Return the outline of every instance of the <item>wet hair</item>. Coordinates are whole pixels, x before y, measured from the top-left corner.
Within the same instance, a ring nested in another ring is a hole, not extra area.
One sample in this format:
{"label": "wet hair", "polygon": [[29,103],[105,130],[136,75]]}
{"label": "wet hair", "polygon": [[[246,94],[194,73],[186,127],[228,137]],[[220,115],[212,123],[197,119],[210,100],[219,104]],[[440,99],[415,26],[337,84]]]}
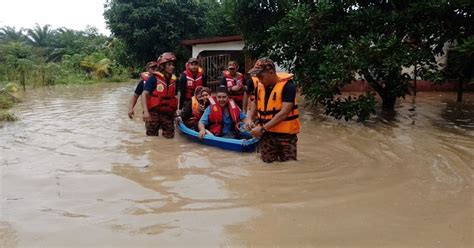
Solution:
{"label": "wet hair", "polygon": [[221,86],[217,87],[216,93],[224,93],[228,95],[229,95],[229,94],[228,90],[226,86],[220,85]]}

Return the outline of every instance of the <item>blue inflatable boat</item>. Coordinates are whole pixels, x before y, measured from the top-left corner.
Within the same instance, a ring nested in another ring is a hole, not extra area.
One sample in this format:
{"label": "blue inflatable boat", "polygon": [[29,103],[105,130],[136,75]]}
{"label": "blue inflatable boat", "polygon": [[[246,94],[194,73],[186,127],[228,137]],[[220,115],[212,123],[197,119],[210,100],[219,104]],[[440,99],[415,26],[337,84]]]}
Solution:
{"label": "blue inflatable boat", "polygon": [[226,138],[215,136],[209,135],[205,135],[203,139],[199,138],[198,132],[195,131],[189,128],[181,122],[179,122],[178,127],[182,134],[186,135],[189,138],[193,140],[206,145],[218,147],[223,149],[241,152],[250,152],[255,150],[257,143],[259,139],[257,138],[252,138],[249,133],[245,133],[242,135],[243,139]]}

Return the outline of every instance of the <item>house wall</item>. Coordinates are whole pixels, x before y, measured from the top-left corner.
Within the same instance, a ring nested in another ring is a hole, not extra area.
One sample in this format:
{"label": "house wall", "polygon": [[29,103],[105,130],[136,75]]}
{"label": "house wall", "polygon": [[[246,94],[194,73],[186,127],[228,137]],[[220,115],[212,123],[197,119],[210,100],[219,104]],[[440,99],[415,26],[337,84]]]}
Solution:
{"label": "house wall", "polygon": [[193,57],[197,58],[200,53],[204,51],[210,50],[215,51],[242,51],[244,47],[244,42],[242,41],[235,41],[231,42],[216,43],[204,44],[197,44],[192,46],[192,57]]}

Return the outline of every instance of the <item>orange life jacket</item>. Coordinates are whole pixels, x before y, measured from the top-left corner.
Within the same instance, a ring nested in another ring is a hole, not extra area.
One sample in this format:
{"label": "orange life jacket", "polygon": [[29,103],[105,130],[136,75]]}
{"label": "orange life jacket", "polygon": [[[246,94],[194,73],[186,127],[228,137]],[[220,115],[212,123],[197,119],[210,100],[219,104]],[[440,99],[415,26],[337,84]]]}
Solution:
{"label": "orange life jacket", "polygon": [[196,79],[193,74],[190,70],[189,71],[188,64],[186,64],[186,69],[183,73],[185,74],[186,78],[186,94],[185,96],[186,100],[190,100],[194,95],[195,90],[198,86],[202,86],[203,82],[203,70],[200,66],[198,69],[198,73],[197,71]]}
{"label": "orange life jacket", "polygon": [[195,95],[191,98],[192,104],[192,114],[194,118],[198,120],[200,119],[202,115],[202,111],[201,111],[199,103]]}
{"label": "orange life jacket", "polygon": [[155,72],[153,73],[157,80],[157,84],[156,88],[149,96],[147,100],[147,105],[148,109],[157,108],[159,112],[173,113],[177,110],[178,100],[176,97],[176,76],[172,75],[168,85],[165,76],[160,72]]}
{"label": "orange life jacket", "polygon": [[[213,134],[217,136],[221,136],[223,129],[223,111],[222,107],[218,103],[215,97],[209,97],[210,106],[210,110],[211,108],[209,119],[209,129]],[[238,132],[239,128],[237,126],[240,121],[240,110],[236,103],[230,98],[229,101],[226,107],[227,107],[232,121],[235,126],[234,131]]]}
{"label": "orange life jacket", "polygon": [[[282,108],[282,91],[288,80],[292,79],[293,75],[285,73],[277,73],[279,80],[274,86],[271,93],[267,103],[265,103],[265,88],[263,84],[259,83],[257,87],[257,104],[259,124],[262,125],[266,123],[272,119]],[[293,105],[293,109],[289,113],[287,118],[279,123],[268,130],[269,132],[291,134],[295,134],[300,132],[300,126],[298,106],[295,97],[295,101]]]}
{"label": "orange life jacket", "polygon": [[254,92],[251,92],[250,95],[250,101],[255,101],[256,97],[255,96],[255,88],[256,90],[259,83],[258,78],[256,77],[252,77],[251,79],[254,86]]}
{"label": "orange life jacket", "polygon": [[223,70],[223,74],[226,80],[226,85],[229,90],[230,96],[230,98],[236,101],[243,101],[244,90],[243,86],[240,91],[234,91],[230,90],[230,88],[236,85],[243,85],[244,83],[244,75],[238,72],[235,78],[232,76],[228,70]]}

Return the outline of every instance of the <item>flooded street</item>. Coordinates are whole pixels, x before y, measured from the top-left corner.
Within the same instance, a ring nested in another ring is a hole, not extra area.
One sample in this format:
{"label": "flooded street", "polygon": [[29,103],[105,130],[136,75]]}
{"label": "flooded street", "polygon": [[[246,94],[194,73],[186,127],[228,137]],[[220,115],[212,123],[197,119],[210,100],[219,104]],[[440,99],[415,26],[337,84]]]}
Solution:
{"label": "flooded street", "polygon": [[416,109],[412,112],[411,96],[398,107],[399,114],[394,121],[374,120],[364,125],[336,121],[307,110],[302,113],[302,132],[299,137],[297,162],[266,164],[259,161],[257,153],[236,153],[192,143],[178,133],[173,140],[145,136],[144,125],[138,113],[133,121],[127,118],[127,107],[134,84],[106,84],[87,86],[65,86],[31,89],[22,97],[23,101],[13,109],[20,121],[0,124],[0,247],[306,247],[473,247],[474,98],[474,93],[465,93],[466,104],[461,110],[455,108],[455,93],[418,93]]}

